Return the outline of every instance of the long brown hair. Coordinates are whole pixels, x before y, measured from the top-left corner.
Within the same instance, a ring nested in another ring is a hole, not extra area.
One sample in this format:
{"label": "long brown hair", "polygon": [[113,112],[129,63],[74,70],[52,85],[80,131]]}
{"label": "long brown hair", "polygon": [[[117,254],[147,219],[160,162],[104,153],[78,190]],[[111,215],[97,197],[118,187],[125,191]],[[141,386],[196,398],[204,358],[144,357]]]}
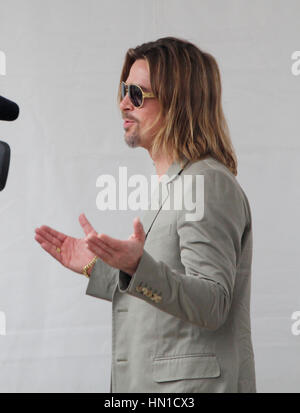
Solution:
{"label": "long brown hair", "polygon": [[[237,176],[237,160],[231,140],[227,123],[222,109],[221,96],[222,92],[220,72],[215,58],[210,54],[201,50],[196,46],[188,41],[172,37],[165,37],[152,42],[145,43],[135,48],[131,48],[127,51],[121,75],[120,82],[127,80],[132,64],[138,59],[146,59],[149,65],[151,87],[160,104],[160,111],[155,123],[163,119],[162,125],[158,130],[153,140],[151,150],[152,155],[161,151],[168,154],[177,161],[182,162],[184,157],[191,161],[195,161],[211,156],[225,165],[233,174]],[[119,87],[118,101],[120,104],[121,98],[120,89]]]}

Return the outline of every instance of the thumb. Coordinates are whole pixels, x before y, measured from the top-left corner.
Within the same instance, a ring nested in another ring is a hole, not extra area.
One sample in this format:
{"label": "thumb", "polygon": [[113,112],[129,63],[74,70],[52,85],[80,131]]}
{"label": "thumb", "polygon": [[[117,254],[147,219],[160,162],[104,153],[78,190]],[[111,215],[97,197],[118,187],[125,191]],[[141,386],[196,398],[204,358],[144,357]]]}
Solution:
{"label": "thumb", "polygon": [[85,235],[94,234],[96,234],[96,232],[84,214],[83,212],[79,217],[79,221],[81,226],[83,229],[85,233]]}
{"label": "thumb", "polygon": [[138,239],[142,240],[143,242],[145,239],[145,232],[142,224],[138,216],[134,220],[134,236]]}

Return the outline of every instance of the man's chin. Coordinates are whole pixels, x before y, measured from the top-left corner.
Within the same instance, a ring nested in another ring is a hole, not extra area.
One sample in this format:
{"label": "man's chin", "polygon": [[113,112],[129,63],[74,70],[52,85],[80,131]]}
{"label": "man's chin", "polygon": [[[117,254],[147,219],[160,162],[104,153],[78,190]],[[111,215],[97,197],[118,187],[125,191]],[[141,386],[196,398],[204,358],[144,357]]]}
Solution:
{"label": "man's chin", "polygon": [[128,146],[132,148],[139,147],[140,145],[140,141],[139,137],[135,136],[126,136],[125,134],[125,141]]}

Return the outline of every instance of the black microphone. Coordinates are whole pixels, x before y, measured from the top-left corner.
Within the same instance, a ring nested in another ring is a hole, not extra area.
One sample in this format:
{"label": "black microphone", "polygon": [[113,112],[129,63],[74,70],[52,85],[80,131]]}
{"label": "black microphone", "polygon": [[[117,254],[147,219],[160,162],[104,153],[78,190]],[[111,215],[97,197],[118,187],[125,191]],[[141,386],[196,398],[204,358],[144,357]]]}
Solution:
{"label": "black microphone", "polygon": [[0,121],[13,121],[17,119],[19,115],[19,107],[16,103],[5,98],[1,96],[0,97]]}
{"label": "black microphone", "polygon": [[[0,141],[0,191],[2,191],[6,184],[9,169],[10,161],[10,149],[9,145],[5,142]],[[0,121],[13,121],[17,119],[19,115],[19,109],[18,105],[14,102],[7,99],[1,96],[0,97]]]}
{"label": "black microphone", "polygon": [[0,191],[2,191],[5,187],[9,170],[10,160],[10,148],[8,144],[6,142],[0,141]]}

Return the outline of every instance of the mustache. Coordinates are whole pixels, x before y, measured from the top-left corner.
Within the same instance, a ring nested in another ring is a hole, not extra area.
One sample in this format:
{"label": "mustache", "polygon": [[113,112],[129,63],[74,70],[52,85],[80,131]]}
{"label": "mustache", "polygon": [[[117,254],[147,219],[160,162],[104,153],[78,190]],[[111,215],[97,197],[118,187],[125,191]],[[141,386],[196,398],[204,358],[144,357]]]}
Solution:
{"label": "mustache", "polygon": [[123,114],[125,115],[122,115],[123,120],[125,120],[125,119],[130,121],[131,120],[136,122],[138,121],[134,118],[130,116]]}

